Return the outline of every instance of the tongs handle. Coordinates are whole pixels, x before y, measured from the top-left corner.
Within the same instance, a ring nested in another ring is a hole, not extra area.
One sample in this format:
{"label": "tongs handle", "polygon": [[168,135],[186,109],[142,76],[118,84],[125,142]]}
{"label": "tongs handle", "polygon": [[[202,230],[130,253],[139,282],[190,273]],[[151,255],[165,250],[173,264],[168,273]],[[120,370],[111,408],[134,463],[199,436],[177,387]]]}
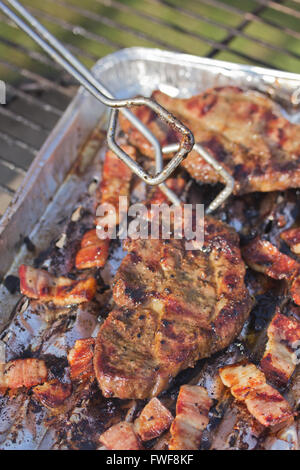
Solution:
{"label": "tongs handle", "polygon": [[[0,0],[0,7],[5,14],[12,20],[36,42],[44,50],[94,96],[104,104],[112,108],[108,133],[108,145],[117,155],[126,164],[141,178],[147,183],[151,185],[158,185],[165,181],[192,149],[194,142],[193,135],[190,130],[171,114],[157,103],[151,99],[142,97],[125,99],[115,99],[112,95],[91,73],[79,60],[75,57],[42,25],[16,0],[6,0],[28,23],[26,23]],[[150,141],[154,148],[156,157],[156,176],[151,176],[146,173],[142,167],[120,148],[115,139],[117,114],[118,114],[117,108],[129,108],[144,105],[149,107],[160,116],[160,118],[177,130],[182,135],[176,154],[163,170],[163,162],[162,151],[158,141],[144,124],[126,109],[121,109],[125,115],[144,136]]]}

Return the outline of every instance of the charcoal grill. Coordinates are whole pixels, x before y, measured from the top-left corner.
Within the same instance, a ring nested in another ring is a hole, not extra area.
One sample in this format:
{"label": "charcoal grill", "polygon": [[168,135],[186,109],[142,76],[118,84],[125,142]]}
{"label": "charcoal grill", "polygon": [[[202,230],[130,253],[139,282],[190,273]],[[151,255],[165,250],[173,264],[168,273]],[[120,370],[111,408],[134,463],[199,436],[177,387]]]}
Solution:
{"label": "charcoal grill", "polygon": [[[35,0],[24,0],[23,4],[57,36],[74,53],[89,67],[100,57],[123,47],[134,46],[151,46],[236,62],[260,65],[300,73],[300,1],[247,0],[243,2],[235,0],[191,0],[184,2],[177,0],[90,0],[83,3],[78,0],[46,0],[42,3]],[[6,82],[6,105],[0,105],[0,215],[4,212],[22,180],[36,153],[78,89],[76,83],[4,16],[0,14],[0,78]]]}

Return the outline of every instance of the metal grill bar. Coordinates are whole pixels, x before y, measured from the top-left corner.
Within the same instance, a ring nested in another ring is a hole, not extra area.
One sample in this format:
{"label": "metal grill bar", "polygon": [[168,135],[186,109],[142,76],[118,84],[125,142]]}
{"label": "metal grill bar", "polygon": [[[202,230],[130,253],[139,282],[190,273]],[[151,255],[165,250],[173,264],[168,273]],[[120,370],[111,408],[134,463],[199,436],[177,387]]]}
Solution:
{"label": "metal grill bar", "polygon": [[[50,0],[64,7],[68,6],[70,10],[80,14],[84,17],[94,21],[96,20],[100,23],[135,35],[139,38],[146,39],[160,46],[179,52],[188,52],[185,48],[179,47],[172,47],[169,43],[159,40],[134,29],[127,27],[120,23],[104,17],[95,13],[91,13],[85,9],[73,6],[61,0]],[[207,18],[198,14],[192,13],[184,8],[176,6],[176,11],[183,13],[188,17],[192,18],[196,17],[199,19],[229,31],[232,38],[238,35],[277,52],[283,53],[291,56],[300,59],[300,55],[286,49],[278,47],[256,38],[243,33],[242,28],[230,28],[217,22],[213,22]],[[203,42],[212,47],[214,51],[218,52],[221,50],[232,50],[228,46],[230,41],[218,42],[212,40],[199,33],[194,33],[184,28],[180,28],[172,25],[173,29],[178,31]],[[36,9],[29,8],[37,17],[41,17],[59,24],[71,31],[74,27],[67,22],[58,21],[52,16]],[[147,19],[154,23],[165,27],[170,28],[170,24],[164,21],[160,21],[152,16],[147,15]],[[78,33],[90,39],[98,40],[103,37],[83,30]],[[160,0],[149,0],[154,4],[162,4],[172,6],[169,2]],[[246,60],[252,60],[251,56],[242,53],[238,51],[233,51]],[[260,65],[267,66],[266,62],[259,60]],[[261,11],[265,8],[258,8],[257,12]],[[120,44],[114,44],[118,47],[121,47]],[[249,23],[247,19],[245,26]],[[212,56],[210,52],[207,56]],[[134,9],[135,13],[138,10]],[[131,6],[131,13],[133,9]]]}
{"label": "metal grill bar", "polygon": [[30,120],[12,111],[8,108],[1,106],[0,109],[0,115],[2,115],[10,118],[16,122],[20,123],[25,126],[35,131],[44,132],[47,130],[46,128],[38,124],[37,124]]}
{"label": "metal grill bar", "polygon": [[10,84],[6,84],[6,88],[9,93],[11,93],[12,96],[16,96],[25,101],[29,104],[37,107],[40,108],[46,112],[52,113],[58,117],[60,117],[63,113],[62,111],[48,103],[44,102],[40,99],[38,99],[31,95],[17,88]]}
{"label": "metal grill bar", "polygon": [[21,76],[33,82],[39,83],[43,87],[46,89],[52,89],[72,99],[74,92],[65,87],[62,86],[56,82],[54,82],[36,73],[20,67],[7,61],[0,58],[0,65],[6,67],[12,71],[17,72]]}
{"label": "metal grill bar", "polygon": [[[231,0],[188,0],[184,3],[177,0],[146,0],[142,3],[135,0],[88,0],[84,3],[77,0],[45,0],[42,4],[36,0],[21,0],[28,9],[58,35],[62,42],[89,67],[100,57],[121,48],[133,45],[142,46],[156,46],[180,52],[185,52],[279,68],[300,72],[300,32],[296,22],[300,17],[300,0],[250,0],[240,4]],[[0,31],[0,79],[7,81],[7,106],[0,106],[0,141],[3,147],[0,157],[0,164],[19,176],[23,175],[44,139],[76,91],[73,80],[66,74],[45,54],[23,38],[7,18],[0,16],[0,24],[6,25]],[[0,180],[0,202],[2,193],[8,202],[13,193],[10,183]],[[15,155],[21,156],[24,152],[24,161],[17,162]],[[269,28],[267,34],[262,34],[263,28]],[[194,26],[199,22],[199,28]]]}
{"label": "metal grill bar", "polygon": [[[54,61],[45,54],[28,49],[29,54],[32,54],[32,57],[37,60],[58,70],[61,70]],[[68,42],[68,47],[73,53],[87,58],[93,61],[97,60],[97,56],[89,53],[69,43]],[[8,40],[2,36],[1,41],[13,47],[22,48],[19,44]],[[0,15],[1,17],[1,21],[6,24],[14,28],[16,27],[12,24],[10,20]]]}
{"label": "metal grill bar", "polygon": [[[278,24],[273,21],[266,18],[262,18],[258,15],[253,12],[246,12],[236,7],[222,2],[217,0],[201,0],[201,2],[207,5],[211,5],[217,8],[222,8],[223,10],[234,14],[243,15],[245,19],[251,22],[256,22],[263,25],[268,25],[275,28],[278,28]],[[285,26],[281,25],[281,31],[290,36],[296,39],[300,39],[300,33]]]}
{"label": "metal grill bar", "polygon": [[300,19],[300,12],[291,8],[280,3],[275,2],[270,0],[256,0],[257,2],[266,7],[269,7],[280,12]]}

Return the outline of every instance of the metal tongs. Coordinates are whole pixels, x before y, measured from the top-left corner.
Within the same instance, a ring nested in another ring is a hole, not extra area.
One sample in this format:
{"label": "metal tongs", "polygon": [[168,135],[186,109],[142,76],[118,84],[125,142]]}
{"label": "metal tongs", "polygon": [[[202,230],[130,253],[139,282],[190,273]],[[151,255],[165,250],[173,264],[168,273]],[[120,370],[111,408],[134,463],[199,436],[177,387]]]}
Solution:
{"label": "metal tongs", "polygon": [[[166,185],[165,181],[189,153],[192,149],[200,154],[222,177],[226,186],[205,211],[208,213],[213,211],[225,201],[233,191],[234,179],[200,144],[194,144],[194,138],[192,132],[170,113],[152,99],[141,97],[122,99],[115,99],[109,91],[92,74],[86,67],[82,64],[40,23],[16,0],[6,0],[24,19],[19,16],[0,0],[0,9],[71,75],[87,90],[102,103],[111,108],[107,136],[108,147],[137,175],[149,185],[158,185],[173,204],[180,204],[180,200],[174,192]],[[152,145],[155,151],[156,175],[152,177],[120,147],[116,141],[117,124],[119,108],[125,116],[145,137]],[[155,112],[160,118],[177,131],[182,136],[179,143],[166,146],[162,149],[159,142],[146,126],[131,112],[129,107],[146,105]],[[163,154],[176,153],[164,168]]]}

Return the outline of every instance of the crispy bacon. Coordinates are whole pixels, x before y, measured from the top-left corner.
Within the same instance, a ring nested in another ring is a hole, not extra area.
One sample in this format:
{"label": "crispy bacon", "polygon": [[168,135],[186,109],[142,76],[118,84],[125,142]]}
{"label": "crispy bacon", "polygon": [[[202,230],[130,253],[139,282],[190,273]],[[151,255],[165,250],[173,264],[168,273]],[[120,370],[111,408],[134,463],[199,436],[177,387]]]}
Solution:
{"label": "crispy bacon", "polygon": [[254,418],[266,427],[280,427],[293,420],[293,414],[289,404],[276,389],[267,384],[265,376],[254,364],[246,363],[240,363],[232,365],[219,369],[221,379],[225,386],[230,387],[232,395],[239,401],[243,401]]}
{"label": "crispy bacon", "polygon": [[296,228],[290,229],[285,231],[281,233],[281,237],[290,248],[293,253],[298,254],[300,255],[300,226]]}
{"label": "crispy bacon", "polygon": [[77,252],[75,264],[77,269],[86,269],[96,267],[100,268],[104,266],[106,262],[109,252],[109,239],[104,239],[106,240],[101,239],[97,236],[96,229],[92,229],[85,233],[82,239],[81,244],[81,249]]}
{"label": "crispy bacon", "polygon": [[62,306],[72,304],[78,304],[89,301],[93,298],[96,292],[96,280],[92,277],[82,280],[74,280],[64,277],[60,277],[56,278],[44,270],[38,269],[25,265],[21,265],[19,269],[20,283],[20,288],[22,293],[30,298],[37,299],[44,301],[52,301],[54,304]]}
{"label": "crispy bacon", "polygon": [[70,350],[68,355],[68,359],[70,366],[70,376],[72,381],[79,381],[92,380],[94,377],[93,360],[95,340],[92,338],[85,339],[81,339],[76,341],[74,347]]}
{"label": "crispy bacon", "polygon": [[19,359],[11,361],[7,363],[0,363],[0,388],[7,389],[5,388],[15,389],[23,387],[29,388],[39,384],[41,384],[47,380],[48,371],[44,361],[32,358],[27,359]]}
{"label": "crispy bacon", "polygon": [[293,373],[296,366],[295,349],[300,346],[300,323],[296,320],[287,317],[283,315],[277,310],[277,311],[270,324],[267,331],[268,339],[265,352],[260,364],[260,365],[268,380],[276,385],[281,386],[286,385]]}
{"label": "crispy bacon", "polygon": [[57,379],[53,379],[41,385],[34,387],[33,392],[35,397],[45,406],[51,408],[55,408],[63,404],[67,398],[71,396],[72,390],[72,385],[69,383],[62,383]]}
{"label": "crispy bacon", "polygon": [[243,249],[243,256],[248,265],[253,269],[259,272],[261,272],[274,279],[280,280],[284,279],[289,282],[290,292],[294,301],[298,305],[300,305],[300,264],[290,257],[282,253],[273,245],[267,241],[256,238]]}
{"label": "crispy bacon", "polygon": [[267,241],[257,238],[255,238],[242,250],[243,256],[249,266],[255,270],[263,273],[274,279],[285,279],[290,280],[300,272],[300,265],[294,260],[288,256],[280,252],[274,245]]}
{"label": "crispy bacon", "polygon": [[173,417],[169,410],[164,406],[162,404],[159,399],[153,397],[149,402],[144,408],[141,413],[139,417],[135,420],[134,427],[135,431],[140,437],[143,441],[147,441],[155,438],[159,436],[166,430],[169,428],[173,420]]}
{"label": "crispy bacon", "polygon": [[[128,198],[130,189],[130,183],[132,175],[132,172],[128,166],[124,163],[110,150],[108,150],[105,157],[103,168],[102,181],[100,187],[101,195],[100,199],[102,204],[107,203],[112,205],[116,211],[116,224],[120,223],[119,216],[119,197],[123,196]],[[136,152],[135,148],[129,145],[124,145],[120,147],[133,158],[132,159],[136,160]]]}
{"label": "crispy bacon", "polygon": [[100,442],[109,450],[141,450],[142,446],[137,435],[135,433],[133,424],[128,422],[123,421],[115,425],[110,428],[100,436]]}
{"label": "crispy bacon", "polygon": [[[99,194],[100,204],[111,204],[114,208],[114,214],[111,215],[111,225],[115,225],[119,224],[119,197],[129,197],[130,184],[132,173],[128,166],[119,159],[112,151],[108,150],[106,154],[103,166],[102,179],[98,192]],[[103,239],[98,237],[96,227],[85,233],[81,241],[81,246],[76,255],[75,264],[77,269],[103,268],[108,258],[110,241],[110,234],[107,234],[107,238]],[[135,161],[136,155],[136,150],[130,146],[126,145],[121,148],[130,155]],[[101,223],[100,219],[96,219],[95,223]],[[105,215],[106,221],[107,224],[107,215]]]}
{"label": "crispy bacon", "polygon": [[171,439],[169,445],[169,450],[197,450],[199,447],[201,442],[202,432],[207,426],[209,421],[208,414],[213,402],[209,397],[206,390],[202,387],[198,386],[183,385],[180,389],[176,405],[176,416],[171,427]]}

